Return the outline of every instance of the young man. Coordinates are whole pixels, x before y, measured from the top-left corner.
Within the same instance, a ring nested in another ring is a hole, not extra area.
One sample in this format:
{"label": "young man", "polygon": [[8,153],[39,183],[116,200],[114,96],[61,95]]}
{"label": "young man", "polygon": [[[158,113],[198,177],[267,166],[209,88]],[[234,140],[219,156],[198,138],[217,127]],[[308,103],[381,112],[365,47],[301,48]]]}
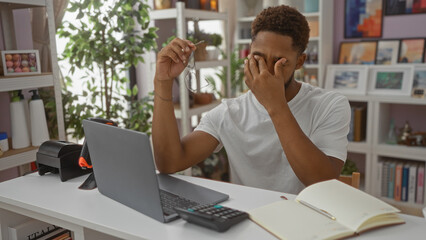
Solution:
{"label": "young man", "polygon": [[244,65],[245,81],[250,91],[238,98],[225,100],[218,106],[206,114],[193,132],[180,139],[172,102],[172,82],[185,68],[189,54],[197,48],[187,40],[176,39],[158,53],[155,80],[155,98],[152,135],[156,165],[159,171],[165,173],[172,173],[183,170],[207,158],[211,153],[225,147],[229,160],[232,182],[245,185],[296,194],[306,186],[324,180],[338,177],[345,160],[350,118],[350,107],[346,98],[336,93],[328,92],[294,80],[294,71],[303,66],[306,57],[304,53],[309,39],[309,28],[305,17],[292,7],[280,6],[263,10],[252,23],[252,34],[251,53]]}

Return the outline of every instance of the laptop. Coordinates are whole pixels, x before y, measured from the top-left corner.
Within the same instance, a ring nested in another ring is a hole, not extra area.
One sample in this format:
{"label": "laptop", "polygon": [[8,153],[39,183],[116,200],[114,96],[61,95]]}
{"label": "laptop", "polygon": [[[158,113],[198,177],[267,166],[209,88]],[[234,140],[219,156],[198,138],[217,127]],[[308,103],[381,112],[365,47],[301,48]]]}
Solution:
{"label": "laptop", "polygon": [[100,193],[133,209],[161,222],[169,222],[176,219],[180,216],[174,211],[173,207],[181,207],[186,208],[195,206],[201,204],[215,204],[227,200],[230,196],[165,174],[157,174],[154,163],[149,137],[144,133],[112,126],[87,120],[83,120],[83,124],[85,135],[89,150],[96,182]]}

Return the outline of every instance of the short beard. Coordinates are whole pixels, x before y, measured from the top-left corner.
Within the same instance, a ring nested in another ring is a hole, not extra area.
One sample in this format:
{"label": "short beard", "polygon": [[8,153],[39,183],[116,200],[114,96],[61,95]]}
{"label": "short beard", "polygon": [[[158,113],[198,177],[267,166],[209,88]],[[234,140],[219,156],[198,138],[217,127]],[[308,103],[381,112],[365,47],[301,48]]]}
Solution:
{"label": "short beard", "polygon": [[293,73],[290,77],[287,83],[285,83],[285,89],[287,89],[294,80],[294,71]]}

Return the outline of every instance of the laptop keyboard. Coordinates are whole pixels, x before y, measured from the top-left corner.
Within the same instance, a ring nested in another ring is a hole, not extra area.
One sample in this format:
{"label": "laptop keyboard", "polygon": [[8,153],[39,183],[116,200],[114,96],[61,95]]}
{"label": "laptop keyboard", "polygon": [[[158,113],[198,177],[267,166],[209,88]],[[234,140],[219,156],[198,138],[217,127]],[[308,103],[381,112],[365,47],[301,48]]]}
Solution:
{"label": "laptop keyboard", "polygon": [[171,193],[160,189],[160,196],[164,214],[166,215],[170,215],[175,213],[177,212],[173,209],[176,207],[185,209],[199,205],[201,204],[190,200]]}

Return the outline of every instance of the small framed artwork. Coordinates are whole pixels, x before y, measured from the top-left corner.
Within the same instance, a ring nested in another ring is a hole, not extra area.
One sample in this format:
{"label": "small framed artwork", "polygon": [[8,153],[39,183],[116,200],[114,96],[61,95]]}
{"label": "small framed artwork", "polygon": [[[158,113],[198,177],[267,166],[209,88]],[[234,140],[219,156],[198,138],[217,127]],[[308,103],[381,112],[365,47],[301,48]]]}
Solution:
{"label": "small framed artwork", "polygon": [[383,18],[382,14],[383,6],[383,0],[371,0],[367,1],[353,0],[345,0],[345,11],[344,34],[345,38],[378,38],[382,36],[382,22]]}
{"label": "small framed artwork", "polygon": [[369,72],[368,95],[389,95],[410,96],[412,87],[413,80],[414,66],[412,65],[393,65],[381,66],[378,65],[370,67]]}
{"label": "small framed artwork", "polygon": [[398,58],[400,41],[398,40],[379,40],[378,42],[376,58],[376,62],[375,63],[379,65],[392,65],[397,63],[398,62]]}
{"label": "small framed artwork", "polygon": [[342,42],[340,46],[339,57],[339,64],[366,64],[371,65],[375,63],[376,54],[377,48],[377,41],[366,41],[364,42]]}
{"label": "small framed artwork", "polygon": [[424,65],[415,65],[414,68],[414,76],[412,88],[412,96],[415,97],[423,97],[425,96],[426,86],[426,65],[422,64]]}
{"label": "small framed artwork", "polygon": [[368,74],[368,66],[362,65],[328,65],[327,70],[326,78],[325,89],[330,90],[335,90],[342,93],[346,94],[355,95],[364,95],[366,94]]}
{"label": "small framed artwork", "polygon": [[402,0],[385,0],[385,15],[394,15],[411,14],[426,13],[426,1],[424,0],[406,0],[408,1]]}
{"label": "small framed artwork", "polygon": [[28,75],[39,74],[41,73],[40,67],[40,63],[39,54],[38,50],[6,50],[1,52],[1,57],[3,68],[4,75],[7,76]]}
{"label": "small framed artwork", "polygon": [[425,48],[425,39],[402,39],[400,45],[399,55],[398,59],[398,63],[422,63],[423,61],[424,54]]}

